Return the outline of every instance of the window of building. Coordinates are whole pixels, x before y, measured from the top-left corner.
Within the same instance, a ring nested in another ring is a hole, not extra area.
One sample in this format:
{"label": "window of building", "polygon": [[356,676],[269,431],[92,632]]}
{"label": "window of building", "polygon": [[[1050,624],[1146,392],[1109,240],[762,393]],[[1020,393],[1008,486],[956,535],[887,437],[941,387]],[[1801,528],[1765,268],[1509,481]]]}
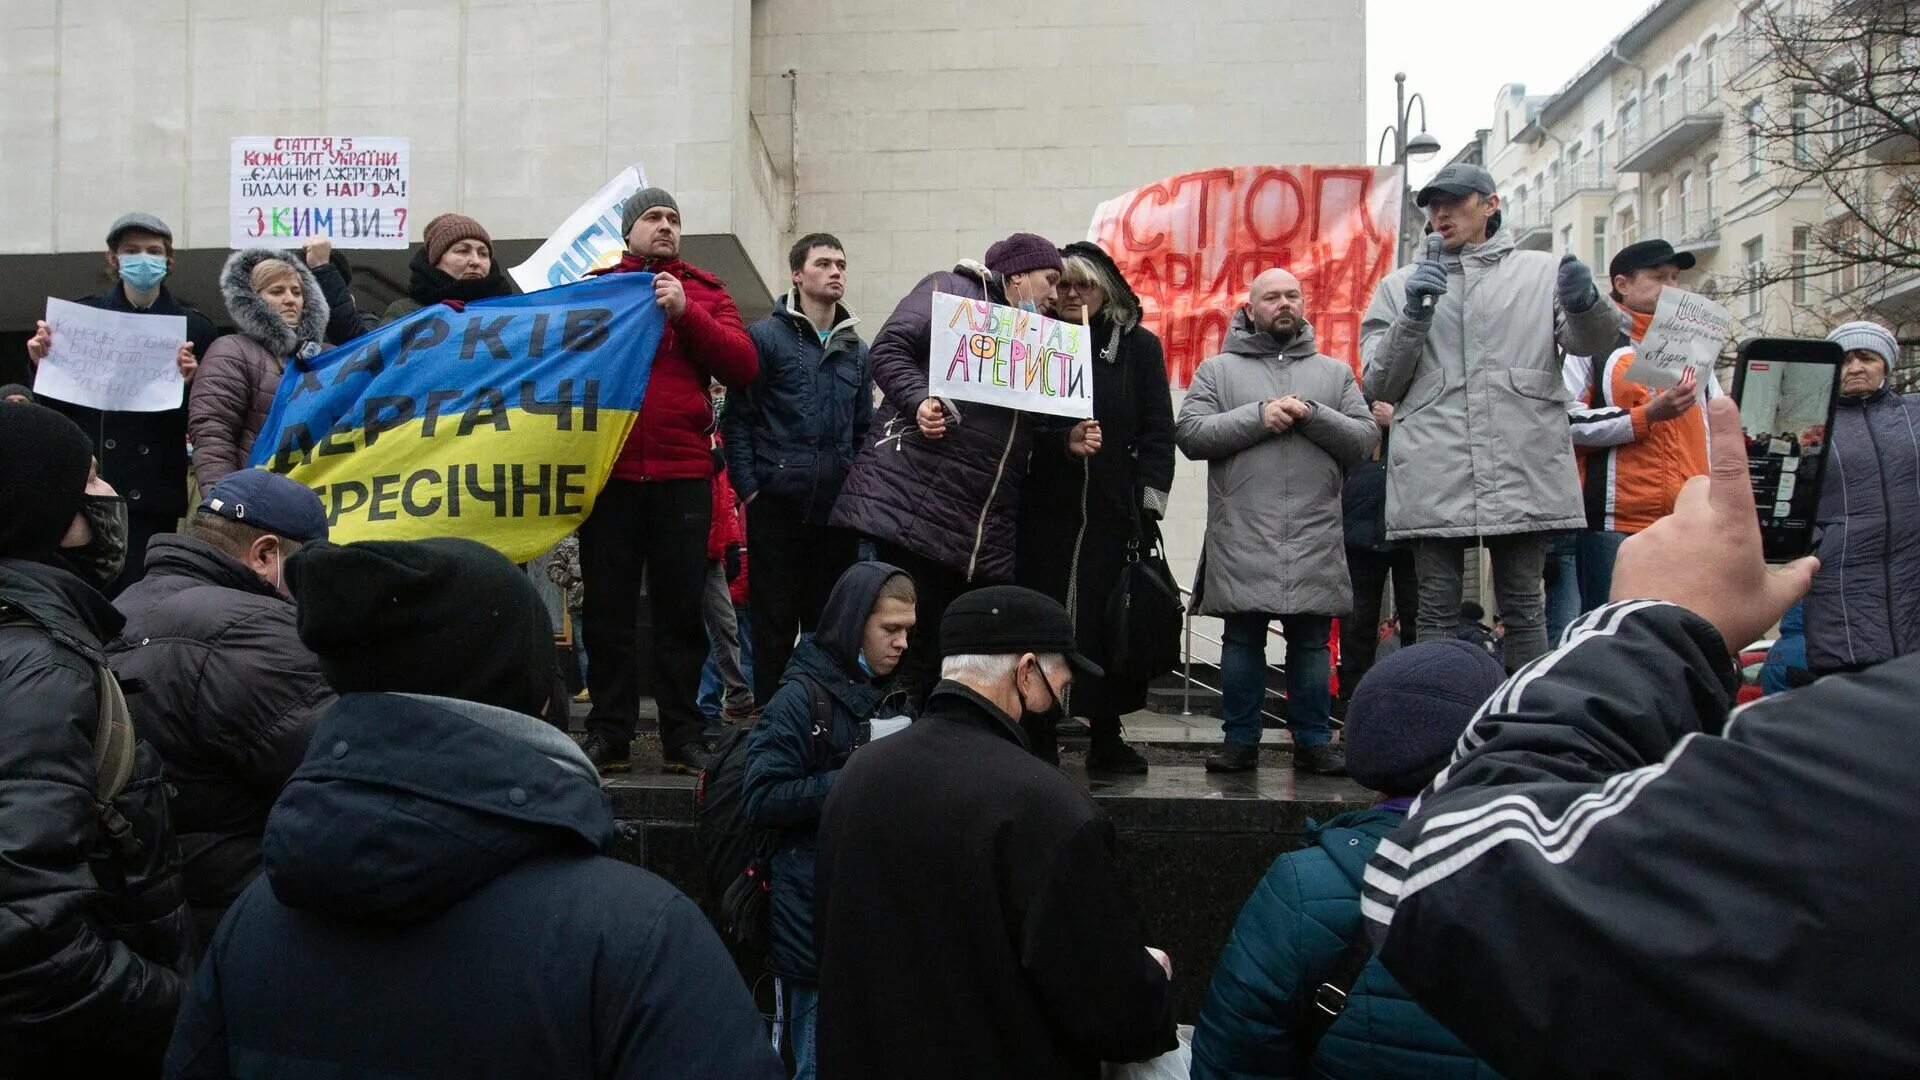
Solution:
{"label": "window of building", "polygon": [[1764,238],[1756,237],[1742,245],[1743,257],[1748,286],[1747,297],[1747,315],[1757,317],[1762,309],[1759,281],[1764,271]]}
{"label": "window of building", "polygon": [[1573,249],[1573,241],[1572,236],[1573,228],[1572,224],[1562,227],[1560,239],[1560,250],[1563,252],[1571,252]]}
{"label": "window of building", "polygon": [[1718,168],[1717,157],[1708,157],[1701,166],[1704,212],[1704,217],[1710,224],[1717,219],[1718,186]]}
{"label": "window of building", "polygon": [[1746,127],[1746,145],[1745,154],[1746,164],[1745,179],[1751,179],[1759,176],[1762,169],[1764,109],[1762,102],[1756,100],[1749,103],[1744,111]]}
{"label": "window of building", "polygon": [[1675,63],[1675,80],[1678,85],[1682,113],[1689,112],[1693,110],[1692,93],[1692,74],[1693,58],[1689,55],[1683,55]]}
{"label": "window of building", "polygon": [[1638,110],[1638,101],[1629,101],[1618,109],[1618,119],[1617,128],[1621,158],[1632,151],[1637,138]]}
{"label": "window of building", "polygon": [[1670,121],[1676,118],[1670,109],[1669,100],[1669,77],[1663,74],[1655,78],[1653,85],[1653,93],[1655,100],[1655,118],[1651,128],[1656,131],[1664,130]]}
{"label": "window of building", "polygon": [[1590,265],[1596,268],[1607,266],[1609,255],[1606,236],[1607,220],[1606,216],[1597,216],[1592,219],[1593,245],[1593,257]]}
{"label": "window of building", "polygon": [[1716,59],[1717,37],[1710,35],[1702,41],[1699,52],[1699,57],[1703,74],[1704,96],[1709,99],[1718,95],[1718,83]]}
{"label": "window of building", "polygon": [[1622,210],[1618,214],[1620,240],[1623,247],[1638,242],[1637,218],[1634,210],[1630,207]]}
{"label": "window of building", "polygon": [[1656,237],[1667,238],[1669,223],[1669,189],[1664,187],[1657,190],[1654,197],[1654,214],[1652,223]]}
{"label": "window of building", "polygon": [[1791,294],[1792,303],[1802,306],[1808,302],[1809,287],[1807,279],[1808,251],[1811,229],[1803,225],[1792,228],[1790,262],[1792,271]]}
{"label": "window of building", "polygon": [[1808,90],[1797,89],[1792,93],[1791,104],[1792,152],[1795,165],[1806,165],[1812,161],[1811,135],[1812,119],[1810,101],[1812,96]]}
{"label": "window of building", "polygon": [[1690,235],[1690,227],[1693,221],[1695,191],[1693,173],[1683,173],[1679,179],[1679,204],[1677,238],[1684,238]]}
{"label": "window of building", "polygon": [[1603,121],[1594,125],[1592,130],[1593,154],[1597,174],[1604,180],[1607,164],[1606,137],[1606,125]]}

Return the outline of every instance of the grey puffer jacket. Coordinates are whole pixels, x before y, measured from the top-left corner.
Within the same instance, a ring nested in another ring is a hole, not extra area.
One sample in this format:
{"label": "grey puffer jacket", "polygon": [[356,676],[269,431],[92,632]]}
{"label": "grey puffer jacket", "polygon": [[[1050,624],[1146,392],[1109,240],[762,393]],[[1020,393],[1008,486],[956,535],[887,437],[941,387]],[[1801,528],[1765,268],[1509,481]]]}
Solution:
{"label": "grey puffer jacket", "polygon": [[1036,433],[1072,426],[1074,421],[975,402],[955,403],[962,419],[937,440],[924,439],[917,428],[916,411],[928,396],[932,295],[935,291],[1006,304],[1003,279],[975,263],[963,262],[950,271],[928,275],[902,300],[874,340],[870,353],[873,380],[884,396],[827,523],[894,544],[960,572],[973,582],[1010,582],[1014,579],[1017,519],[1022,487]]}
{"label": "grey puffer jacket", "polygon": [[[1343,543],[1342,487],[1345,470],[1363,460],[1378,443],[1378,431],[1348,363],[1318,353],[1311,324],[1282,348],[1269,333],[1253,331],[1244,309],[1235,315],[1221,354],[1205,360],[1196,371],[1176,420],[1176,444],[1189,458],[1209,461],[1207,531],[1195,584],[1194,611],[1208,616],[1240,613],[1345,615],[1353,606]],[[1314,404],[1312,413],[1278,436],[1265,427],[1261,415],[1264,402],[1290,395]]]}
{"label": "grey puffer jacket", "polygon": [[1387,532],[1390,539],[1490,536],[1583,528],[1585,520],[1565,412],[1561,353],[1604,356],[1622,330],[1618,308],[1601,300],[1583,313],[1563,312],[1554,296],[1559,258],[1551,253],[1516,250],[1510,233],[1500,231],[1484,242],[1444,255],[1450,283],[1427,321],[1403,315],[1405,285],[1414,267],[1403,266],[1379,282],[1361,327],[1366,389],[1369,397],[1395,405],[1387,483]]}
{"label": "grey puffer jacket", "polygon": [[[305,263],[289,253],[265,249],[249,249],[234,253],[227,261],[220,277],[221,292],[238,332],[221,337],[206,351],[192,384],[188,414],[188,435],[193,445],[192,464],[202,492],[228,473],[245,468],[255,439],[269,413],[288,358],[307,346],[323,349],[331,311],[316,279]],[[288,326],[250,286],[253,268],[270,257],[290,264],[301,282],[304,305],[298,325]]]}
{"label": "grey puffer jacket", "polygon": [[1808,667],[1816,674],[1877,663],[1920,649],[1920,547],[1912,542],[1920,530],[1920,402],[1884,387],[1865,398],[1841,398],[1835,414],[1816,518],[1821,531],[1818,554],[1822,563],[1804,604]]}

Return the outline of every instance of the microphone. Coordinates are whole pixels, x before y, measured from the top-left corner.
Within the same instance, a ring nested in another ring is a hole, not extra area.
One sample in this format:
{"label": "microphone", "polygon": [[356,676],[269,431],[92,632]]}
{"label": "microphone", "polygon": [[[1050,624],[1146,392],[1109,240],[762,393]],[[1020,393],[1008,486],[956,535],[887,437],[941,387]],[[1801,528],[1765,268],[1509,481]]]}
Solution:
{"label": "microphone", "polygon": [[[1437,234],[1429,234],[1427,238],[1426,253],[1427,261],[1436,261],[1441,258],[1443,250],[1443,239]],[[1422,311],[1432,311],[1436,299],[1431,295],[1426,295],[1421,297]]]}

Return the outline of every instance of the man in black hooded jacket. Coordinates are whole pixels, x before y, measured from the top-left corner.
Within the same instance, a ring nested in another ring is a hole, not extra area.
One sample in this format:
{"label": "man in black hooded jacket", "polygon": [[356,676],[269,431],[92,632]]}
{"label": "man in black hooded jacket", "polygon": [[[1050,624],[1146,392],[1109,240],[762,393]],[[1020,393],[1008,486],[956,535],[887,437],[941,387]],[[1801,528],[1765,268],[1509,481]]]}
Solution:
{"label": "man in black hooded jacket", "polygon": [[[20,1077],[149,1075],[158,1066],[191,963],[194,944],[158,756],[123,723],[102,729],[104,646],[123,620],[99,591],[119,575],[127,532],[124,505],[92,471],[88,437],[70,420],[38,404],[0,403],[0,1076]],[[118,789],[108,809],[95,799]]]}
{"label": "man in black hooded jacket", "polygon": [[750,996],[716,934],[693,903],[653,874],[604,855],[614,835],[611,807],[594,767],[570,738],[536,717],[550,700],[551,623],[531,581],[503,556],[470,540],[444,539],[303,547],[287,564],[302,636],[342,700],[319,722],[307,757],[273,807],[262,844],[263,870],[224,918],[185,1003],[166,1065],[168,1077],[399,1075],[625,1077],[774,1080],[782,1075]]}

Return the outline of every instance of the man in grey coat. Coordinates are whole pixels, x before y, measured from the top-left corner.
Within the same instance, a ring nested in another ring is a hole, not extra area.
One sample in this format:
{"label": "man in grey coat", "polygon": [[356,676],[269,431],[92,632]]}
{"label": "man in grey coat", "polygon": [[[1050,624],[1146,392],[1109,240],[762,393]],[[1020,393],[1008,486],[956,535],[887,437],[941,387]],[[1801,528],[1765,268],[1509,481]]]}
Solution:
{"label": "man in grey coat", "polygon": [[1208,525],[1195,587],[1194,611],[1225,618],[1221,661],[1225,744],[1206,764],[1209,771],[1228,772],[1257,768],[1266,686],[1266,637],[1271,620],[1281,619],[1287,648],[1287,708],[1297,770],[1326,775],[1344,774],[1344,753],[1331,745],[1329,638],[1332,618],[1350,612],[1351,587],[1343,549],[1342,488],[1345,470],[1372,453],[1380,435],[1348,363],[1318,353],[1298,280],[1285,270],[1272,268],[1254,280],[1247,304],[1236,314],[1220,355],[1205,360],[1196,371],[1176,421],[1176,445],[1191,459],[1209,461]]}
{"label": "man in grey coat", "polygon": [[1500,204],[1491,175],[1476,166],[1452,165],[1442,170],[1417,194],[1432,229],[1424,261],[1395,270],[1378,284],[1362,326],[1367,393],[1396,407],[1390,446],[1386,520],[1389,540],[1413,542],[1419,586],[1418,640],[1448,638],[1459,624],[1465,549],[1478,538],[1492,556],[1496,609],[1508,627],[1503,657],[1510,672],[1547,651],[1541,576],[1550,533],[1583,528],[1585,520],[1565,415],[1560,354],[1604,355],[1623,328],[1617,308],[1602,302],[1590,269],[1573,256],[1518,250],[1510,233],[1500,232]]}

